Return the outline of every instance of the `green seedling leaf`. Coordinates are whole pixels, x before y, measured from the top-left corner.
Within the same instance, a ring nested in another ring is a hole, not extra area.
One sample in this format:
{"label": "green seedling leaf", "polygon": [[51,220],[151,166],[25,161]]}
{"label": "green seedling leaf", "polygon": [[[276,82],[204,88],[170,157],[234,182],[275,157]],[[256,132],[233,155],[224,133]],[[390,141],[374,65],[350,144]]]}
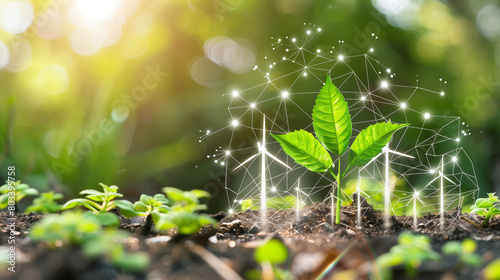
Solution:
{"label": "green seedling leaf", "polygon": [[206,225],[211,224],[216,225],[217,223],[211,218],[205,215],[201,215],[187,212],[174,212],[167,214],[161,214],[152,212],[152,217],[158,229],[163,230],[171,229],[176,228],[180,234],[186,235],[190,235],[197,232],[200,228]]}
{"label": "green seedling leaf", "polygon": [[108,227],[118,227],[120,224],[120,219],[114,214],[110,212],[101,212],[96,214],[95,215],[95,216],[99,221],[102,226]]}
{"label": "green seedling leaf", "polygon": [[459,255],[462,251],[462,245],[457,241],[452,241],[445,244],[442,249],[443,253],[449,255]]}
{"label": "green seedling leaf", "polygon": [[33,200],[33,204],[26,208],[25,213],[36,212],[45,214],[54,213],[63,209],[63,205],[58,204],[56,201],[61,199],[65,196],[59,193],[55,193],[51,191],[49,192],[41,193],[39,197],[38,197]]}
{"label": "green seedling leaf", "polygon": [[141,202],[147,205],[151,205],[154,201],[154,198],[148,195],[142,194],[140,197],[140,202]]}
{"label": "green seedling leaf", "polygon": [[500,280],[500,259],[496,259],[488,264],[483,271],[483,275],[485,280]]}
{"label": "green seedling leaf", "polygon": [[378,123],[370,126],[360,132],[353,143],[349,155],[349,164],[355,166],[363,166],[365,165],[376,156],[382,152],[382,148],[389,143],[394,133],[401,128],[408,126],[410,124],[393,124],[388,122],[386,123]]}
{"label": "green seedling leaf", "polygon": [[296,131],[283,135],[272,135],[281,145],[284,151],[299,164],[314,172],[326,172],[329,168],[333,167],[333,162],[328,152],[312,134],[303,130]]}
{"label": "green seedling leaf", "polygon": [[133,203],[127,200],[117,200],[113,202],[116,206],[118,208],[119,208],[122,215],[128,218],[134,217],[139,215],[140,214],[138,211],[137,212]]}
{"label": "green seedling leaf", "polygon": [[196,196],[189,192],[185,192],[176,188],[170,187],[166,187],[161,190],[166,193],[166,194],[171,200],[175,202],[184,201],[191,204],[198,204],[199,202]]}
{"label": "green seedling leaf", "polygon": [[284,244],[279,240],[275,239],[271,239],[263,245],[257,248],[254,255],[255,259],[258,263],[268,262],[274,265],[278,265],[284,263],[288,258],[288,250]]}
{"label": "green seedling leaf", "polygon": [[67,202],[63,205],[63,209],[65,209],[65,210],[73,208],[77,206],[82,206],[87,208],[92,211],[98,212],[98,210],[96,207],[100,206],[98,205],[94,202],[87,199],[79,198],[81,199],[73,199]]}
{"label": "green seedling leaf", "polygon": [[195,197],[200,198],[210,198],[211,196],[208,192],[201,190],[195,189],[190,191]]}
{"label": "green seedling leaf", "polygon": [[124,253],[116,255],[112,259],[112,261],[115,266],[124,270],[128,272],[136,272],[145,271],[149,267],[150,263],[149,256],[145,253]]}
{"label": "green seedling leaf", "polygon": [[134,203],[134,211],[137,212],[145,213],[149,212],[150,209],[149,208],[146,204],[141,201],[138,201]]}
{"label": "green seedling leaf", "polygon": [[313,119],[313,125],[316,136],[325,147],[336,155],[342,155],[347,149],[352,132],[352,126],[351,117],[349,111],[348,104],[339,90],[331,81],[330,77],[327,77],[326,83],[320,91],[315,104],[312,115]]}

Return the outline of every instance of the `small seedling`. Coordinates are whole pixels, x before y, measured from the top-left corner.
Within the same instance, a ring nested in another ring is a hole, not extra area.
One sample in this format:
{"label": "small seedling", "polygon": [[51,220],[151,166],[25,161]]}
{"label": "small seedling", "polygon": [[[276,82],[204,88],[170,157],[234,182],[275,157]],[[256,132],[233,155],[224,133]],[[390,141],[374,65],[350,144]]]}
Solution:
{"label": "small seedling", "polygon": [[178,189],[170,187],[165,187],[163,190],[171,203],[169,213],[151,212],[151,214],[156,226],[159,230],[165,230],[175,228],[177,228],[178,232],[183,235],[189,235],[195,233],[202,227],[209,224],[217,225],[217,223],[210,217],[206,215],[196,214],[196,211],[204,210],[208,209],[206,205],[200,203],[199,198],[206,198],[210,197],[209,193],[201,190],[182,191]]}
{"label": "small seedling", "polygon": [[55,193],[52,191],[48,192],[42,193],[38,197],[34,199],[32,205],[26,208],[25,213],[35,212],[44,214],[55,213],[59,211],[63,210],[63,205],[57,203],[57,201],[63,199],[64,195],[60,193]]}
{"label": "small seedling", "polygon": [[72,199],[65,203],[63,207],[65,210],[73,208],[77,206],[82,206],[92,211],[101,222],[105,226],[118,226],[120,222],[119,218],[114,214],[106,211],[111,210],[117,207],[119,208],[120,202],[117,200],[113,200],[117,197],[123,197],[122,193],[117,193],[118,187],[114,185],[110,186],[100,183],[101,187],[103,188],[103,192],[91,189],[84,190],[79,193],[82,195],[86,195],[85,198]]}
{"label": "small seedling", "polygon": [[477,254],[474,253],[477,247],[477,243],[473,240],[468,238],[462,242],[454,241],[449,242],[444,245],[442,250],[444,254],[449,255],[455,255],[459,257],[460,264],[464,264],[472,266],[478,266],[481,262],[481,257]]}
{"label": "small seedling", "polygon": [[[398,244],[392,247],[389,252],[377,257],[376,264],[380,270],[380,275],[382,279],[392,279],[391,268],[396,266],[403,265],[405,268],[406,274],[410,277],[414,277],[416,274],[416,269],[420,266],[423,261],[432,260],[440,260],[440,255],[431,249],[430,238],[424,235],[414,235],[405,231],[398,238]],[[373,279],[377,279],[377,277],[372,277]]]}
{"label": "small seedling", "polygon": [[[350,147],[347,167],[342,170],[338,160],[337,175],[334,170],[334,164],[332,158],[327,150],[340,157],[347,151],[352,131],[352,123],[348,105],[339,89],[332,83],[330,77],[328,77],[316,100],[312,115],[316,138],[310,133],[304,130],[296,131],[283,135],[272,135],[281,145],[284,151],[297,162],[313,172],[330,172],[337,182],[336,206],[335,223],[340,224],[340,206],[341,182],[347,172],[352,167],[356,166],[361,167],[365,165],[382,152],[382,148],[386,146],[390,141],[394,132],[410,124],[377,123],[369,126],[360,132]],[[333,187],[332,192],[332,201],[335,196],[335,192]]]}
{"label": "small seedling", "polygon": [[252,270],[246,275],[250,279],[294,279],[292,272],[281,269],[278,266],[284,263],[288,260],[288,251],[287,247],[283,243],[283,242],[277,239],[270,239],[262,245],[255,250],[254,257],[256,262],[262,267],[262,271],[256,270]]}
{"label": "small seedling", "polygon": [[12,200],[16,203],[23,199],[23,198],[27,196],[36,195],[39,193],[36,189],[29,187],[29,185],[25,184],[20,181],[9,181],[0,187],[0,209],[8,208],[9,204],[10,200],[12,206]]}
{"label": "small seedling", "polygon": [[119,200],[114,202],[120,210],[122,214],[126,217],[130,218],[136,216],[146,216],[146,222],[145,227],[144,234],[148,234],[151,231],[153,223],[152,214],[153,212],[159,214],[163,213],[165,214],[170,211],[169,200],[162,194],[157,194],[153,196],[142,194],[139,201],[136,201],[133,205],[130,201],[124,200]]}
{"label": "small seedling", "polygon": [[96,216],[88,212],[83,213],[78,211],[67,211],[59,215],[51,215],[46,217],[30,229],[30,238],[34,241],[38,241],[47,242],[51,248],[75,245],[82,247],[84,255],[89,258],[94,258],[103,256],[109,259],[116,267],[130,271],[141,271],[145,269],[149,266],[149,257],[143,253],[127,253],[121,242],[130,237],[128,232],[111,228],[103,230],[101,223]]}
{"label": "small seedling", "polygon": [[495,193],[488,193],[489,198],[481,198],[477,199],[475,203],[471,208],[471,213],[476,213],[485,217],[483,224],[483,227],[488,227],[489,225],[489,221],[495,216],[500,214],[500,201],[496,195],[495,197]]}

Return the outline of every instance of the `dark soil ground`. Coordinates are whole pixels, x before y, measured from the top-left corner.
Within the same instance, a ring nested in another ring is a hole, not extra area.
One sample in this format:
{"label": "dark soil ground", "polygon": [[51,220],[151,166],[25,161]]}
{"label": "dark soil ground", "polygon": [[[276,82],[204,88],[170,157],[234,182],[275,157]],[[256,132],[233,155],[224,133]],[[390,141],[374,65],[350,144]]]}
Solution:
{"label": "dark soil ground", "polygon": [[[18,214],[15,228],[17,252],[16,272],[12,273],[5,268],[0,271],[0,279],[54,280],[63,279],[93,280],[108,279],[236,279],[246,279],[249,271],[262,268],[253,259],[254,249],[271,237],[283,240],[289,250],[289,259],[281,268],[291,271],[296,279],[315,279],[327,270],[325,279],[367,279],[374,260],[377,256],[388,251],[397,241],[397,236],[404,231],[413,231],[413,218],[404,216],[394,217],[389,232],[384,228],[382,214],[369,206],[363,210],[362,229],[356,227],[356,207],[342,207],[341,225],[331,226],[330,206],[319,203],[302,209],[298,222],[294,210],[268,210],[269,221],[264,225],[258,221],[258,211],[247,211],[231,215],[221,212],[213,216],[219,223],[218,227],[208,226],[201,229],[197,234],[188,237],[176,235],[172,232],[141,235],[144,219],[130,220],[122,217],[122,228],[133,233],[133,238],[128,239],[127,248],[131,251],[141,250],[149,252],[152,262],[149,271],[136,274],[125,273],[114,268],[103,259],[86,259],[79,248],[73,247],[50,250],[39,244],[30,241],[27,235],[32,224],[41,219],[44,215],[30,214]],[[482,258],[482,265],[474,268],[460,264],[457,257],[447,256],[436,262],[426,262],[421,265],[416,279],[481,279],[481,272],[485,264],[493,259],[500,258],[500,216],[494,218],[489,228],[480,228],[483,218],[476,215],[464,214],[457,209],[446,213],[445,230],[440,230],[439,215],[431,214],[419,218],[417,232],[431,237],[434,251],[441,252],[442,245],[451,240],[476,239],[478,244],[477,252]],[[6,212],[0,212],[0,244],[7,247],[9,217]],[[395,279],[406,279],[403,267],[396,267],[393,273]],[[331,265],[344,250],[345,254],[336,265]]]}

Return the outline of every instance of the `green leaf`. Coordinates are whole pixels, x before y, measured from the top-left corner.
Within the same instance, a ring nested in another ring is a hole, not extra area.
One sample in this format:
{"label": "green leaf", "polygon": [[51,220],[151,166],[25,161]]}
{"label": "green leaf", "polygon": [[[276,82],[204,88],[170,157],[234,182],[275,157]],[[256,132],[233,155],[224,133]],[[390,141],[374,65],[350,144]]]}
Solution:
{"label": "green leaf", "polygon": [[209,216],[196,214],[187,212],[175,212],[167,214],[158,214],[153,211],[152,216],[154,221],[157,228],[161,230],[176,228],[180,234],[189,235],[195,233],[202,227],[208,224],[216,225],[217,223],[211,218]]}
{"label": "green leaf", "polygon": [[144,253],[123,253],[112,257],[112,261],[115,266],[124,270],[128,272],[136,272],[145,271],[149,267],[150,261],[148,254]]}
{"label": "green leaf", "polygon": [[83,206],[93,211],[97,211],[100,209],[96,207],[97,205],[91,201],[86,199],[80,198],[82,199],[73,199],[68,201],[63,205],[63,209],[68,209],[73,208],[77,206]]}
{"label": "green leaf", "polygon": [[175,202],[184,201],[187,203],[192,204],[198,204],[199,201],[197,197],[193,194],[189,192],[185,192],[176,188],[170,187],[164,187],[162,190],[171,200]]}
{"label": "green leaf", "polygon": [[119,208],[122,215],[128,218],[134,217],[139,215],[140,214],[136,211],[133,203],[127,200],[117,200],[112,202]]}
{"label": "green leaf", "polygon": [[120,219],[114,214],[110,212],[102,212],[104,213],[99,213],[95,214],[95,216],[99,221],[102,226],[105,226],[116,227],[120,225]]}
{"label": "green leaf", "polygon": [[272,135],[281,145],[284,151],[295,160],[295,162],[302,165],[311,171],[316,172],[325,172],[331,167],[333,167],[333,162],[328,152],[312,134],[303,130],[296,131],[283,135]]}
{"label": "green leaf", "polygon": [[140,201],[145,204],[148,205],[152,205],[154,201],[154,198],[148,195],[142,194],[140,197]]}
{"label": "green leaf", "polygon": [[195,197],[200,198],[209,198],[212,196],[207,192],[202,190],[196,189],[192,190],[189,192],[192,193]]}
{"label": "green leaf", "polygon": [[136,201],[134,204],[134,211],[139,212],[145,213],[149,211],[149,207],[141,201]]}
{"label": "green leaf", "polygon": [[288,258],[288,251],[285,245],[279,240],[275,239],[271,239],[263,245],[256,249],[254,257],[258,263],[268,262],[272,264],[281,264],[285,262]]}
{"label": "green leaf", "polygon": [[382,152],[382,148],[387,145],[390,141],[394,132],[401,128],[408,126],[410,124],[392,124],[390,121],[385,123],[378,123],[370,126],[360,132],[353,143],[349,155],[349,165],[360,166],[366,165],[369,161]]}
{"label": "green leaf", "polygon": [[313,119],[313,126],[317,137],[322,144],[330,151],[337,155],[342,155],[347,149],[352,132],[352,124],[347,102],[345,100],[343,95],[331,81],[330,77],[327,77],[326,83],[320,91],[315,104],[312,115]]}

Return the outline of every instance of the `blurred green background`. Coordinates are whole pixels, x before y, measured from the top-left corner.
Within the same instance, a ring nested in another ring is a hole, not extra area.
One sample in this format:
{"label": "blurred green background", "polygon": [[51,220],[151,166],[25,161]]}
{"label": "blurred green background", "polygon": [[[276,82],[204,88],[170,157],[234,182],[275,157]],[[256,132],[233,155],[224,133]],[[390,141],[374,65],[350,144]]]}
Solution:
{"label": "blurred green background", "polygon": [[[500,192],[500,119],[498,114],[500,77],[500,1],[375,0],[371,1],[339,0],[192,0],[150,1],[128,0],[47,0],[43,1],[8,0],[0,2],[0,107],[0,148],[1,178],[6,180],[7,166],[16,165],[17,178],[41,190],[51,189],[75,195],[84,188],[97,187],[97,183],[116,184],[133,199],[141,193],[154,194],[164,185],[187,189],[198,188],[209,190],[215,198],[211,204],[212,210],[225,209],[224,172],[205,157],[226,140],[222,138],[199,143],[200,130],[215,129],[228,125],[228,99],[221,96],[236,87],[247,88],[257,83],[248,72],[271,51],[271,36],[302,35],[304,23],[311,23],[322,28],[325,33],[314,43],[330,45],[344,39],[346,48],[354,53],[365,53],[372,32],[378,35],[376,58],[398,71],[398,84],[414,84],[417,76],[422,86],[436,88],[440,77],[446,80],[447,99],[432,105],[444,115],[459,115],[469,126],[472,135],[462,141],[475,164],[482,195],[493,190]],[[222,39],[231,39],[222,61],[209,54],[209,43]]]}

